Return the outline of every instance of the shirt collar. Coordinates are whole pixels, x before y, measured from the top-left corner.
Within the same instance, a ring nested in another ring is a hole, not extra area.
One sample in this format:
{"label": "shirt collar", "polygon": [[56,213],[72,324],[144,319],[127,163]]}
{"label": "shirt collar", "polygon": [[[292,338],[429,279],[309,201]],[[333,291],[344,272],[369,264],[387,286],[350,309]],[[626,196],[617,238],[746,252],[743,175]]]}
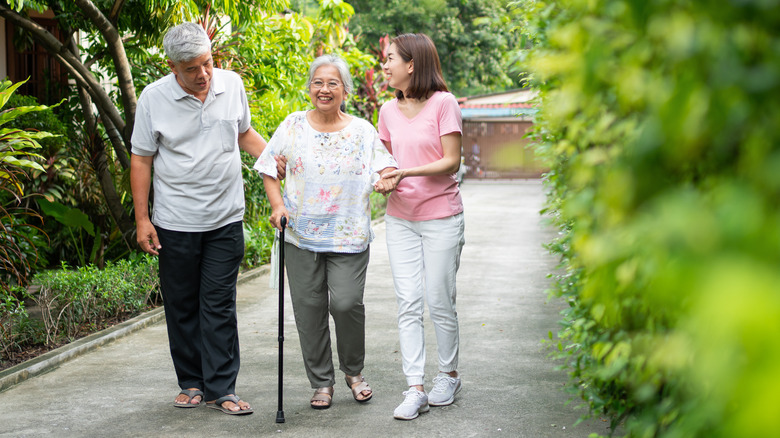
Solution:
{"label": "shirt collar", "polygon": [[[175,74],[171,73],[169,75],[171,83],[171,94],[173,99],[179,100],[191,95],[182,88],[176,79]],[[218,79],[217,68],[214,68],[213,71],[209,91],[209,95],[217,95],[222,94],[225,90],[225,86],[223,82]]]}

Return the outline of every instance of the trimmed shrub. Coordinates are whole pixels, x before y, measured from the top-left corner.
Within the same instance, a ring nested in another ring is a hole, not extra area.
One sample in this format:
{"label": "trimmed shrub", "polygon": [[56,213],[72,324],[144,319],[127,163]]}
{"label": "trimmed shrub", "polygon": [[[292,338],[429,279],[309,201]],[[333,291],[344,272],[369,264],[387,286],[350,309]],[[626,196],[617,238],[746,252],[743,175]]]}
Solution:
{"label": "trimmed shrub", "polygon": [[0,362],[5,358],[9,357],[12,352],[19,351],[21,345],[25,345],[35,338],[35,331],[23,302],[17,296],[25,297],[25,292],[20,288],[15,288],[13,291],[5,288],[0,288]]}
{"label": "trimmed shrub", "polygon": [[118,320],[133,316],[152,307],[158,306],[161,302],[156,258],[143,254],[135,260],[121,260],[117,262],[107,262],[105,269],[99,269],[93,265],[71,269],[65,265],[61,270],[44,271],[36,275],[34,283],[40,286],[40,291],[32,297],[41,310],[46,336],[46,344],[58,343],[63,338],[71,341],[82,335],[104,327]]}

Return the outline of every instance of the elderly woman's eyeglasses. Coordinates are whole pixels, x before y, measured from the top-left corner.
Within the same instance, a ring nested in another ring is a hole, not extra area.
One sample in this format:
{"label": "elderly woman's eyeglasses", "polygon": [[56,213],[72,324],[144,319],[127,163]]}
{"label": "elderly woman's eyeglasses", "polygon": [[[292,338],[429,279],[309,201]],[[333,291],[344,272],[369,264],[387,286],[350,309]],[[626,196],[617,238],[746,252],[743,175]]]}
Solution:
{"label": "elderly woman's eyeglasses", "polygon": [[320,89],[326,86],[330,90],[335,89],[341,86],[341,82],[335,80],[331,80],[326,82],[319,79],[311,81],[311,87],[314,89]]}

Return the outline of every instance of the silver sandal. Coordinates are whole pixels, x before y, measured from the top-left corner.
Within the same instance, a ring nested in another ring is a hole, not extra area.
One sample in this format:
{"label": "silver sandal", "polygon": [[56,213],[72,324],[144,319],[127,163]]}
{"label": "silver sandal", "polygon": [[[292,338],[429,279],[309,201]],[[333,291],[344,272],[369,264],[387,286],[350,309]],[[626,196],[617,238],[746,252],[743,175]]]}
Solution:
{"label": "silver sandal", "polygon": [[[317,388],[314,393],[310,401],[310,404],[313,409],[327,409],[331,406],[332,400],[332,396],[334,392],[334,388],[332,387],[325,387]],[[316,401],[324,402],[328,404],[316,405],[312,403]]]}
{"label": "silver sandal", "polygon": [[[352,377],[345,375],[345,380],[348,386],[352,392],[353,396],[356,401],[361,403],[366,402],[371,399],[373,395],[373,391],[370,387],[365,380],[364,376],[360,375]],[[370,391],[370,394],[363,399],[359,399],[358,396],[364,391]],[[353,387],[356,383],[360,383],[354,387]]]}

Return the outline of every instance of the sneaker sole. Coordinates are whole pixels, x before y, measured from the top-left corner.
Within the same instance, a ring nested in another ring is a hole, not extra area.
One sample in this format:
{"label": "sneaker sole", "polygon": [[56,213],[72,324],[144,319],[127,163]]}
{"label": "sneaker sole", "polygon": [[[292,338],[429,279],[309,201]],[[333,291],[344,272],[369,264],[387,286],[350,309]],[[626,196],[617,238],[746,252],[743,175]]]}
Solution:
{"label": "sneaker sole", "polygon": [[446,406],[451,405],[454,401],[456,395],[460,392],[461,388],[461,385],[458,385],[455,390],[452,397],[449,399],[443,402],[431,402],[429,398],[429,405],[432,406],[437,406],[435,407]]}
{"label": "sneaker sole", "polygon": [[403,420],[409,421],[407,420],[412,420],[418,417],[420,413],[425,413],[429,412],[430,408],[429,405],[424,405],[426,406],[423,406],[416,412],[414,416],[408,417],[398,416],[394,415],[395,420],[396,419]]}

